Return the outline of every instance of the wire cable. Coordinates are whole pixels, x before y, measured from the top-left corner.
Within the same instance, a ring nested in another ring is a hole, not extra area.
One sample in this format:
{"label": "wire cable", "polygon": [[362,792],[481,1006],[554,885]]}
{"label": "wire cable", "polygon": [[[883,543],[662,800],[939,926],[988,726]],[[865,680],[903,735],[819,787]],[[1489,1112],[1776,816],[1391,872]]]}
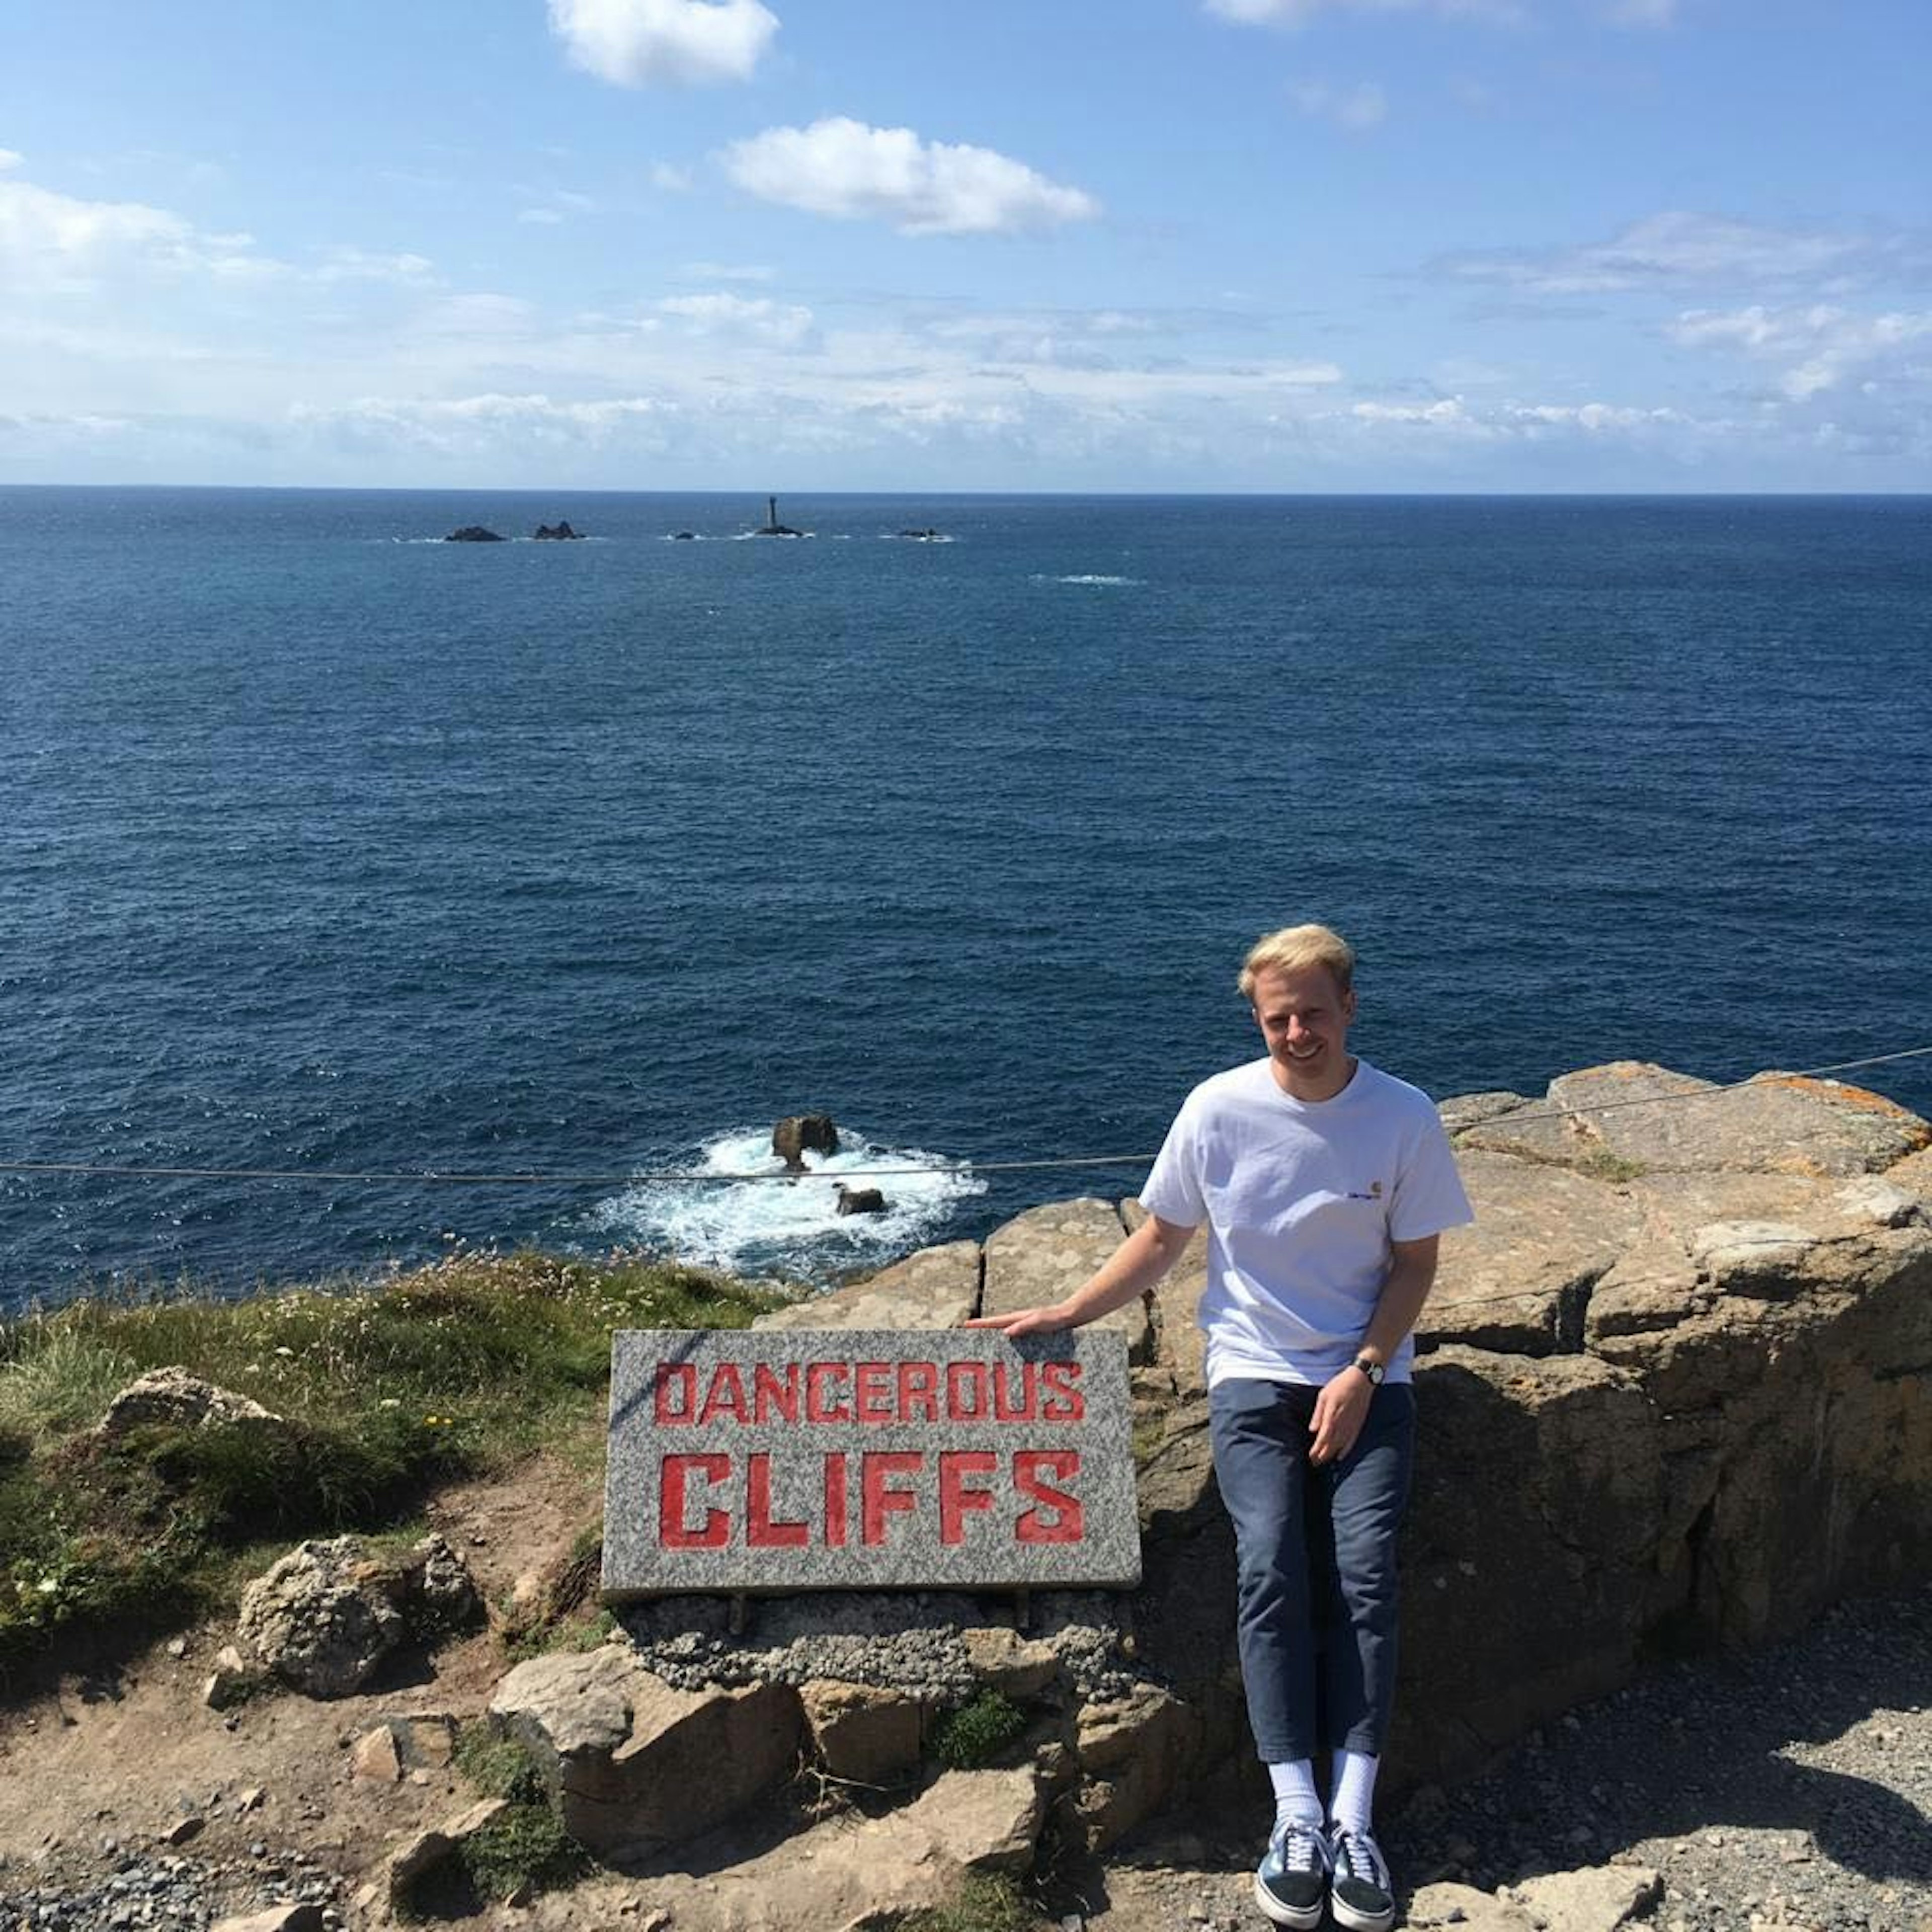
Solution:
{"label": "wire cable", "polygon": [[[838,1170],[714,1172],[670,1168],[593,1172],[479,1172],[426,1170],[354,1170],[123,1165],[94,1162],[0,1160],[0,1173],[77,1175],[124,1178],[288,1181],[296,1183],[455,1186],[624,1186],[682,1184],[730,1185],[961,1174],[974,1177],[1032,1172],[1147,1166],[1158,1156],[1153,1154],[1054,1156],[1021,1160],[896,1166]],[[1673,1093],[1531,1113],[1510,1112],[1472,1125],[1473,1128],[1507,1124],[1511,1126],[1628,1108],[1710,1100],[1777,1080],[1806,1078],[1932,1055],[1932,1044],[1792,1072],[1763,1072],[1736,1082]]]}

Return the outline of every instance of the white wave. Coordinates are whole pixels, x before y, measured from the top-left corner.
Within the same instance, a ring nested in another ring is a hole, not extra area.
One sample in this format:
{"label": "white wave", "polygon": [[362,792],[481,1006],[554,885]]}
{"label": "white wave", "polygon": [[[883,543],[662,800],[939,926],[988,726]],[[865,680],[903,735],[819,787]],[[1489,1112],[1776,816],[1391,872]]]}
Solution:
{"label": "white wave", "polygon": [[1033,580],[1070,585],[1136,587],[1142,584],[1144,580],[1121,575],[1088,573],[1050,576],[1036,574]]}
{"label": "white wave", "polygon": [[[949,1157],[918,1149],[881,1146],[842,1128],[840,1152],[832,1156],[806,1154],[806,1177],[734,1183],[699,1180],[638,1184],[598,1204],[588,1218],[604,1238],[621,1244],[640,1245],[727,1272],[824,1281],[857,1268],[875,1265],[937,1239],[958,1203],[986,1191],[985,1181],[950,1168]],[[680,1171],[706,1174],[784,1174],[784,1163],[772,1152],[769,1128],[737,1130],[709,1142],[690,1157],[662,1163]],[[854,1180],[854,1185],[879,1187],[887,1203],[884,1214],[841,1216],[836,1183],[877,1168],[916,1170]]]}

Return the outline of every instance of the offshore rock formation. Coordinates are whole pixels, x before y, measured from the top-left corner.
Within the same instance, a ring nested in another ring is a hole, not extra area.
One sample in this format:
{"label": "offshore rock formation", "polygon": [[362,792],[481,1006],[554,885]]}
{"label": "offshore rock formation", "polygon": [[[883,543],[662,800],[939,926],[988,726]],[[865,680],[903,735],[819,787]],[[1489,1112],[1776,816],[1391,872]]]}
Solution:
{"label": "offshore rock formation", "polygon": [[829,1156],[838,1152],[839,1143],[836,1124],[830,1115],[815,1114],[785,1117],[775,1124],[772,1139],[772,1151],[784,1160],[788,1171],[802,1174],[806,1170],[802,1154],[808,1150]]}
{"label": "offshore rock formation", "polygon": [[506,541],[500,534],[480,525],[460,526],[442,540],[448,542],[496,543]]}
{"label": "offshore rock formation", "polygon": [[768,514],[766,523],[752,533],[758,536],[796,538],[803,534],[798,530],[782,524],[778,520],[776,507],[776,497],[768,497]]}

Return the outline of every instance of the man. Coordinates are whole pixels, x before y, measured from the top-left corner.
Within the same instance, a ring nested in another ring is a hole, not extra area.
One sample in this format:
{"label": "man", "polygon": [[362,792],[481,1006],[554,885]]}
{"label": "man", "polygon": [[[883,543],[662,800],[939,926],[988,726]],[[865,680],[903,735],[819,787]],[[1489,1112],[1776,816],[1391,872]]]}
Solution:
{"label": "man", "polygon": [[[1238,1642],[1252,1730],[1276,1793],[1276,1822],[1254,1882],[1257,1904],[1276,1924],[1306,1930],[1319,1923],[1325,1903],[1348,1932],[1384,1932],[1395,1916],[1391,1880],[1371,1829],[1374,1786],[1393,1694],[1396,1638],[1396,1538],[1408,1490],[1414,1436],[1411,1333],[1433,1280],[1440,1233],[1472,1218],[1440,1120],[1426,1096],[1348,1053],[1346,1034],[1356,1013],[1352,949],[1328,927],[1304,924],[1266,936],[1250,952],[1238,980],[1267,1046],[1267,1057],[1208,1078],[1183,1104],[1140,1198],[1150,1216],[1084,1285],[1061,1302],[980,1322],[1016,1336],[1076,1327],[1125,1305],[1168,1272],[1202,1221],[1210,1228],[1207,1286],[1200,1303],[1216,1479],[1237,1534]],[[1324,1745],[1333,1754],[1325,1810],[1313,1761]]]}

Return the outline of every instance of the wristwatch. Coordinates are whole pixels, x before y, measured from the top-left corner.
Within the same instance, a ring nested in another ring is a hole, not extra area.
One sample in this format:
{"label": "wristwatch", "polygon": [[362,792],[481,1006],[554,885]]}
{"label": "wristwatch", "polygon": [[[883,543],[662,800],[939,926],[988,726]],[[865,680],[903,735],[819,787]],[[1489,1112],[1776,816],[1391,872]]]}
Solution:
{"label": "wristwatch", "polygon": [[1365,1375],[1373,1386],[1378,1387],[1383,1384],[1386,1373],[1385,1366],[1364,1355],[1355,1358],[1352,1366]]}

